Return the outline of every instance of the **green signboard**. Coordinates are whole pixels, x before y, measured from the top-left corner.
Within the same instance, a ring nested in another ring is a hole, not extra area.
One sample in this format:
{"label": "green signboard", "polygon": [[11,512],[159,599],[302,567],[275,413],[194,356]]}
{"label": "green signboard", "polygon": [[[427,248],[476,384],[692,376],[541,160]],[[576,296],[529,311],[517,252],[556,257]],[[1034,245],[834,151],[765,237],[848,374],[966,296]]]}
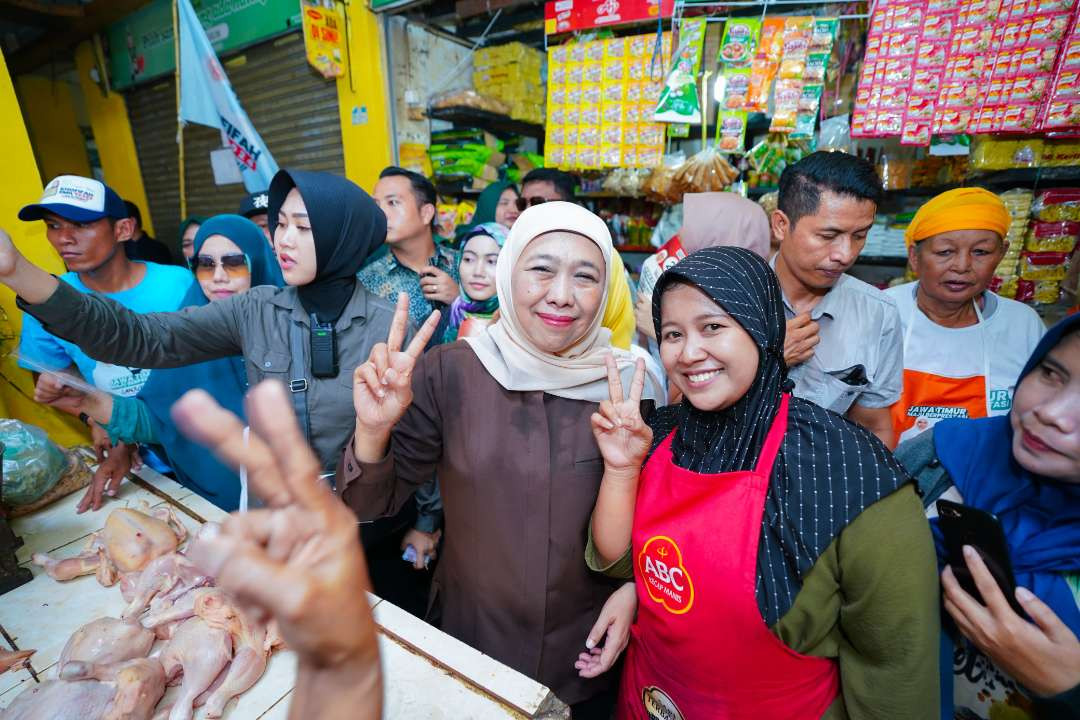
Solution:
{"label": "green signboard", "polygon": [[[110,81],[115,88],[122,89],[173,71],[175,67],[173,35],[172,0],[153,0],[148,4],[107,29]],[[300,27],[299,0],[193,0],[193,5],[216,51],[221,54]]]}

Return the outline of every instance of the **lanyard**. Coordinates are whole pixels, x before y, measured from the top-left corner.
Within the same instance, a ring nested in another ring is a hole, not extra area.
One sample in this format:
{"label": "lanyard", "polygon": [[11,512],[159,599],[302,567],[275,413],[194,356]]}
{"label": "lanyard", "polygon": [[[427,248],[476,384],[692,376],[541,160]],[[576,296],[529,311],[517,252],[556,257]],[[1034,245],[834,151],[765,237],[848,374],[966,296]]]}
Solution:
{"label": "lanyard", "polygon": [[[984,383],[984,399],[987,417],[991,417],[990,388],[990,356],[987,344],[987,334],[984,317],[977,301],[974,297],[972,301],[980,332],[981,355],[982,365],[982,375]],[[904,335],[903,348],[905,359],[908,354],[909,342],[915,325],[921,316],[925,318],[927,322],[932,322],[925,315],[919,307],[916,299],[913,304],[913,311]]]}

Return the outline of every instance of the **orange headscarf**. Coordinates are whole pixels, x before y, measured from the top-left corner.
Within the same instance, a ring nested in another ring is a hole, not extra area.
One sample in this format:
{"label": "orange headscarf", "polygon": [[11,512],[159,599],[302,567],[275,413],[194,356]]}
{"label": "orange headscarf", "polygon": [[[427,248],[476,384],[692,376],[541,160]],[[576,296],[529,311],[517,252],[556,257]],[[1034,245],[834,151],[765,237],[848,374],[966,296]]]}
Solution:
{"label": "orange headscarf", "polygon": [[1005,238],[1011,222],[1011,217],[1003,202],[997,195],[981,188],[958,188],[937,195],[919,208],[905,232],[905,243],[909,247],[925,239],[939,234],[956,230],[990,230]]}

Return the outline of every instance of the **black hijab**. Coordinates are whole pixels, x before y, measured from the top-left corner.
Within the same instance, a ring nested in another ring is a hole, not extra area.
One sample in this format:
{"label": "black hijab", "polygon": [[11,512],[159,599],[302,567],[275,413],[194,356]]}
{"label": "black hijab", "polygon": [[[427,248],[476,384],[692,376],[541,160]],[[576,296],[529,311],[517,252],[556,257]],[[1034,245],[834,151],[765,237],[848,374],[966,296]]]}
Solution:
{"label": "black hijab", "polygon": [[366,192],[345,178],[325,172],[282,169],[274,177],[269,188],[268,217],[271,235],[275,232],[279,210],[290,190],[295,187],[299,190],[306,206],[315,246],[317,264],[315,278],[309,283],[297,288],[299,299],[306,312],[313,314],[323,323],[333,323],[338,319],[354,293],[357,281],[356,276],[365,262],[386,240],[386,217]]}
{"label": "black hijab", "polygon": [[[757,563],[756,597],[763,617],[771,627],[791,608],[805,576],[839,533],[865,508],[910,480],[885,447],[871,432],[807,401],[792,397],[789,402],[787,429],[772,471],[765,503]],[[654,289],[653,314],[658,338],[660,334],[660,308],[664,291],[679,282],[699,288],[738,322],[758,348],[758,371],[747,394],[728,409],[712,412],[695,409],[688,401],[656,411],[648,421],[654,432],[654,448],[674,431],[672,449],[674,464],[691,471],[710,474],[754,469],[788,382],[783,353],[786,323],[778,280],[763,258],[747,250],[734,247],[714,247],[690,255],[662,275]]]}

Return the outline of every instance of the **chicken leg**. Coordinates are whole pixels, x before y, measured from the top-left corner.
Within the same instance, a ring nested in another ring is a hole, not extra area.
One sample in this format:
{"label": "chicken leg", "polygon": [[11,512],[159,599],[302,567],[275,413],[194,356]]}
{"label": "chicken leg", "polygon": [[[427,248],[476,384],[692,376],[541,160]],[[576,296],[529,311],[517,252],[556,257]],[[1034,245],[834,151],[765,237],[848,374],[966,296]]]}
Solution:
{"label": "chicken leg", "polygon": [[195,700],[210,687],[228,663],[231,656],[231,643],[228,631],[211,627],[197,616],[183,621],[159,656],[168,679],[172,682],[182,673],[181,689],[168,716],[170,720],[188,720],[192,718]]}

